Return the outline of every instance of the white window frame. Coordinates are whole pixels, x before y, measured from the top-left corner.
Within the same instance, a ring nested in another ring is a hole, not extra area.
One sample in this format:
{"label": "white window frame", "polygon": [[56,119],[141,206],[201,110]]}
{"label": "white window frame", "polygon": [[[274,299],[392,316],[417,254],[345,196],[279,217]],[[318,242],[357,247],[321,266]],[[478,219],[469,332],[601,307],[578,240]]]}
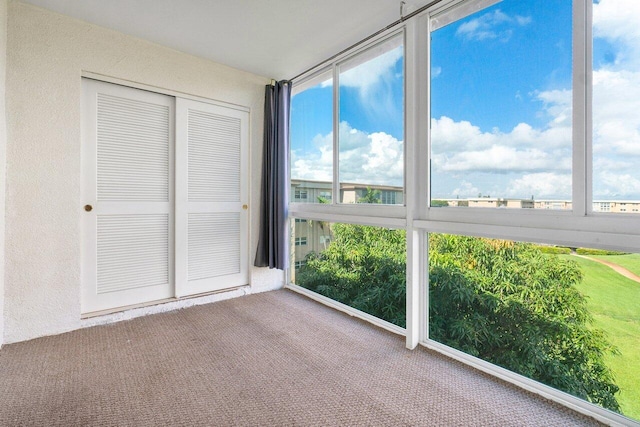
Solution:
{"label": "white window frame", "polygon": [[[287,287],[340,310],[359,317],[391,331],[405,335],[407,348],[415,348],[418,344],[427,347],[608,424],[640,426],[637,422],[573,396],[429,339],[428,334],[428,233],[445,233],[567,246],[589,247],[634,252],[640,252],[640,214],[624,215],[594,211],[592,192],[591,86],[592,82],[592,0],[573,0],[573,85],[572,210],[536,209],[516,209],[504,210],[483,208],[429,207],[428,173],[430,137],[430,116],[430,33],[431,17],[456,6],[473,10],[472,0],[443,0],[363,43],[360,47],[341,54],[294,80],[294,89],[330,69],[334,69],[334,111],[339,84],[335,74],[335,65],[379,42],[398,33],[404,33],[405,126],[404,143],[405,157],[404,206],[366,205],[342,205],[333,200],[331,204],[290,204],[289,217],[313,220],[406,229],[407,244],[407,327],[403,329],[290,283]],[[334,172],[333,192],[339,195],[339,182]],[[334,170],[338,169],[336,146],[334,141]],[[489,5],[494,0],[475,0]],[[338,131],[334,126],[334,139]]]}
{"label": "white window frame", "polygon": [[[333,100],[333,161],[332,194],[340,195],[339,171],[339,148],[338,144],[339,126],[339,69],[340,65],[395,37],[402,37],[402,43],[405,50],[403,57],[404,62],[403,66],[405,71],[404,79],[406,92],[407,79],[406,40],[405,29],[401,26],[384,32],[353,50],[339,55],[329,62],[324,63],[297,79],[293,83],[293,93],[299,93],[321,82],[331,72],[332,78]],[[339,219],[344,215],[350,218],[354,216],[380,218],[404,218],[406,214],[406,206],[376,205],[374,210],[370,204],[347,204],[340,203],[340,197],[331,197],[330,202],[325,204],[311,203],[307,204],[291,203],[289,207],[290,215],[312,219],[309,215],[327,215],[335,218],[331,222],[344,222]],[[405,112],[405,132],[403,144],[404,148],[404,193],[407,194],[407,147],[406,110]]]}

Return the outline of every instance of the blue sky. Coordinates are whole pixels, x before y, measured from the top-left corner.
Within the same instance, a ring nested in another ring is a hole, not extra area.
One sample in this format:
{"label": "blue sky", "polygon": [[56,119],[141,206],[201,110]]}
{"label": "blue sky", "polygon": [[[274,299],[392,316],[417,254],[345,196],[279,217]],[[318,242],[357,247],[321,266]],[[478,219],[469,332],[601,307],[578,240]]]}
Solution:
{"label": "blue sky", "polygon": [[[571,2],[566,0],[505,0],[433,32],[431,59],[432,194],[434,198],[474,197],[480,194],[498,197],[571,199],[571,81],[572,55]],[[594,199],[640,199],[640,173],[637,168],[640,152],[640,31],[636,21],[640,13],[640,0],[602,0],[594,4]],[[403,167],[402,48],[392,43],[381,50],[386,53],[340,74],[340,174],[342,182],[402,185]],[[294,96],[292,104],[292,178],[330,180],[332,167],[332,88],[325,83]]]}
{"label": "blue sky", "polygon": [[533,95],[538,91],[571,88],[571,2],[566,0],[546,0],[542,1],[504,1],[462,20],[435,31],[432,35],[431,67],[434,74],[431,96],[432,116],[438,118],[444,115],[457,121],[466,120],[478,126],[482,131],[490,131],[495,127],[505,130],[515,127],[518,123],[526,122],[536,126],[544,126],[546,122],[538,113],[541,108],[540,102]]}

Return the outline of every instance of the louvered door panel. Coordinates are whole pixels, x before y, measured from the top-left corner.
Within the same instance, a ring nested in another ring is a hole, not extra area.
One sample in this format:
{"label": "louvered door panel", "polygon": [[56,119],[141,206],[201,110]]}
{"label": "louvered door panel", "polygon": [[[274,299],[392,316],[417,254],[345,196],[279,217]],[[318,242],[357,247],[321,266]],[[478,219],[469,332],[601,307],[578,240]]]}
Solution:
{"label": "louvered door panel", "polygon": [[176,176],[176,291],[179,296],[207,292],[248,284],[248,234],[247,185],[248,113],[242,110],[188,100],[178,99],[176,105],[177,127]]}
{"label": "louvered door panel", "polygon": [[215,114],[189,109],[188,114],[188,197],[191,202],[199,201],[206,202],[240,202],[240,128],[241,124],[239,118],[227,117]]}
{"label": "louvered door panel", "polygon": [[98,200],[123,201],[169,201],[169,130],[170,119],[168,106],[135,100],[99,93],[97,99],[97,186]]}
{"label": "louvered door panel", "polygon": [[173,296],[173,177],[172,171],[175,109],[173,97],[106,83],[83,79],[83,200],[93,208],[83,214],[83,278],[82,311],[86,313],[164,299]]}
{"label": "louvered door panel", "polygon": [[202,213],[188,215],[188,277],[189,281],[240,273],[240,215],[236,213]]}
{"label": "louvered door panel", "polygon": [[97,294],[167,284],[169,281],[169,214],[151,214],[149,215],[99,215],[97,219]]}

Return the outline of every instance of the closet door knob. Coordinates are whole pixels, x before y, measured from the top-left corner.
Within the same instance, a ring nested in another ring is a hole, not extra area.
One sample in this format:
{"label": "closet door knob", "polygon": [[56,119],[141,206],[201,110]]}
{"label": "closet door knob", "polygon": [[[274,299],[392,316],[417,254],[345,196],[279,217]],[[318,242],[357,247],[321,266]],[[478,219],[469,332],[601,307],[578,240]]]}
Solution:
{"label": "closet door knob", "polygon": [[92,211],[92,209],[93,209],[91,205],[85,205],[84,208],[84,210],[88,212]]}

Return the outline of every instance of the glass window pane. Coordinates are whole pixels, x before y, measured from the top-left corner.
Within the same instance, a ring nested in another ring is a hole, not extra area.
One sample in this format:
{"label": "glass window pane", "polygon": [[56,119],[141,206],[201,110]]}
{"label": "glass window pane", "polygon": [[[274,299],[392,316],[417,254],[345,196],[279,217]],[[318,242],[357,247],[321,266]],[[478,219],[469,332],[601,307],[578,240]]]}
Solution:
{"label": "glass window pane", "polygon": [[340,203],[378,203],[404,205],[404,64],[403,37],[399,35],[377,45],[339,65],[339,153]]}
{"label": "glass window pane", "polygon": [[[636,419],[640,418],[640,310],[640,255],[588,249],[548,246],[502,240],[442,234],[429,234],[429,335],[431,339],[604,407]],[[637,278],[630,278],[628,271]]]}
{"label": "glass window pane", "polygon": [[333,86],[332,72],[328,70],[310,80],[294,85],[291,102],[290,142],[291,187],[290,201],[296,203],[330,203],[332,198],[333,154]]}
{"label": "glass window pane", "polygon": [[[334,223],[324,221],[308,220],[302,222],[295,220],[292,229],[292,282],[320,294],[399,326],[405,327],[406,307],[406,239],[404,230],[395,230],[379,227]],[[307,245],[298,244],[303,238]]]}
{"label": "glass window pane", "polygon": [[626,214],[640,214],[640,120],[640,32],[638,26],[640,11],[640,2],[621,0],[601,0],[593,3],[593,193],[593,211]]}
{"label": "glass window pane", "polygon": [[536,208],[571,209],[572,174],[572,5],[570,1],[505,0],[480,10],[469,8],[470,15],[448,13],[448,17],[465,16],[457,20],[433,18],[436,30],[431,33],[430,83],[431,125],[431,207],[446,206],[500,208]]}

